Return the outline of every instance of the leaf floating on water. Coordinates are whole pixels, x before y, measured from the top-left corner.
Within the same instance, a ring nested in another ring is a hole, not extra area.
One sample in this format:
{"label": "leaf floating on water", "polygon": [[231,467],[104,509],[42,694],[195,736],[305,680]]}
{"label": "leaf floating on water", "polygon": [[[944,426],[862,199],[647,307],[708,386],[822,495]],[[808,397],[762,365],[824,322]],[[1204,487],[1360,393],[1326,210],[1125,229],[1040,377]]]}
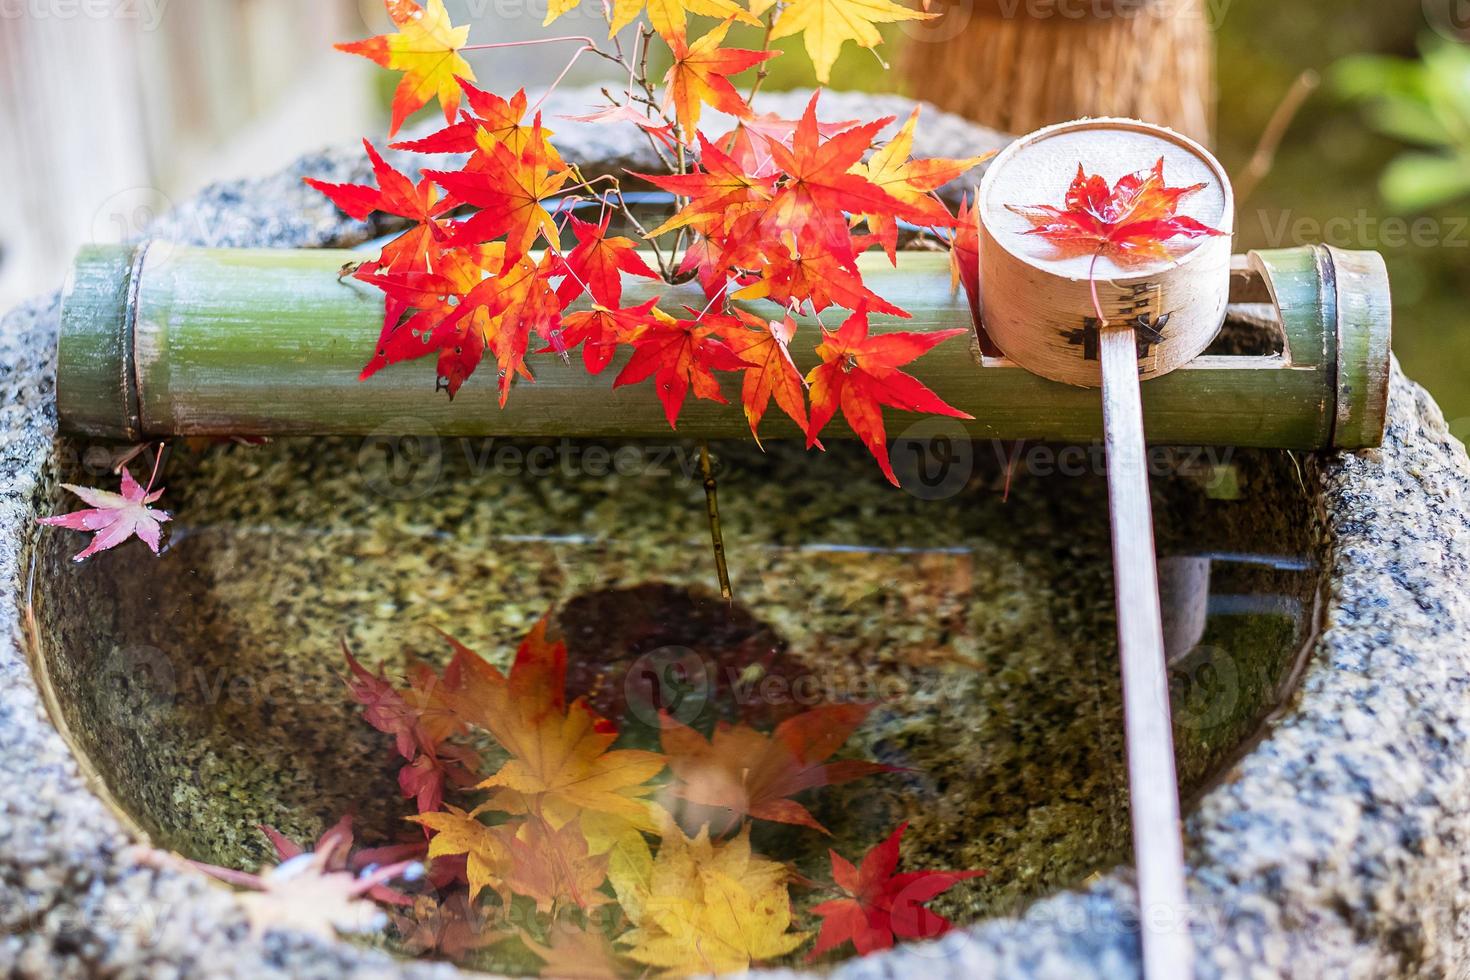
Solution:
{"label": "leaf floating on water", "polygon": [[190,861],[188,865],[246,891],[239,897],[255,937],[273,931],[301,932],[329,941],[341,935],[380,931],[388,921],[379,904],[406,906],[413,900],[386,885],[394,879],[415,880],[423,875],[423,865],[417,861],[404,861],[355,873],[351,854],[353,842],[350,817],[345,817],[326,832],[309,852],[271,828],[263,828],[283,861],[256,874]]}
{"label": "leaf floating on water", "polygon": [[94,533],[93,541],[72,560],[80,562],[97,553],[115,548],[135,536],[148,545],[155,555],[160,553],[161,524],[172,519],[168,513],[148,506],[160,500],[164,489],[151,492],[138,484],[125,466],[121,476],[121,493],[115,493],[63,483],[65,489],[90,504],[91,508],[64,515],[41,519],[38,524]]}
{"label": "leaf floating on water", "polygon": [[909,824],[903,823],[885,841],[869,850],[857,868],[835,851],[829,851],[834,881],[847,897],[824,902],[811,910],[823,920],[817,942],[807,959],[814,959],[850,940],[861,956],[893,947],[896,938],[921,940],[937,938],[950,930],[954,924],[923,906],[960,882],[983,876],[986,871],[922,871],[897,874],[900,842]]}

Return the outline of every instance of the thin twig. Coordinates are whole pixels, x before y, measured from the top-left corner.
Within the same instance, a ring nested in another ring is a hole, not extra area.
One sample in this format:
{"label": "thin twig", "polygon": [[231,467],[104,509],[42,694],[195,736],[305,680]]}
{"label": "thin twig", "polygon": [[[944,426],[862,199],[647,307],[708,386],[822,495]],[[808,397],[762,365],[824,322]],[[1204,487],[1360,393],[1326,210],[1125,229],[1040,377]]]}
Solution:
{"label": "thin twig", "polygon": [[707,442],[702,440],[700,444],[700,462],[706,499],[712,546],[721,595],[727,602],[733,602],[733,593],[729,576],[717,502],[717,486]]}
{"label": "thin twig", "polygon": [[1305,70],[1297,77],[1272,114],[1242,175],[1235,183],[1237,209],[1250,197],[1273,168],[1277,151],[1292,122],[1309,96],[1320,84],[1320,76],[1314,70]]}

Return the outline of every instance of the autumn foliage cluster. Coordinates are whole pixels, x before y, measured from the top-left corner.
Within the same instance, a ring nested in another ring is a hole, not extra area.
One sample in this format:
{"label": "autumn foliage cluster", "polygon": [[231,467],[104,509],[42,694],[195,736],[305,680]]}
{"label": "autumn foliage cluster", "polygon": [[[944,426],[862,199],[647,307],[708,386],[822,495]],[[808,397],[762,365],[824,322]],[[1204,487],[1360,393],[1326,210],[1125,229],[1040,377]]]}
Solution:
{"label": "autumn foliage cluster", "polygon": [[[880,40],[874,24],[932,16],[885,0],[750,0],[749,9],[731,0],[618,1],[605,7],[611,39],[553,38],[627,69],[628,87],[609,104],[576,119],[640,129],[667,172],[626,176],[671,194],[676,213],[647,231],[626,203],[622,177],[587,178],[556,151],[549,121],[521,90],[507,98],[479,89],[465,53],[501,45],[468,45],[468,27],[453,26],[441,0],[386,0],[397,32],[340,47],[404,74],[393,103],[393,134],[412,113],[437,98],[448,128],[394,148],[430,155],[464,154],[463,166],[427,165],[417,182],[390,166],[369,142],[376,186],[312,183],[348,214],[364,220],[376,211],[410,223],[410,228],[353,273],[387,297],[383,329],[362,377],[402,361],[434,356],[439,384],[452,398],[485,361],[493,362],[503,406],[517,378],[534,380],[529,362],[535,355],[570,357],[578,347],[585,370],[601,374],[622,347],[630,353],[613,386],[652,382],[672,426],[689,396],[724,403],[720,374],[737,376],[745,414],[755,435],[773,399],[815,447],[826,424],[840,411],[896,484],[885,447],[884,407],[968,418],[900,368],[936,344],[968,331],[869,334],[869,314],[909,315],[865,285],[857,257],[872,248],[894,257],[901,223],[950,239],[957,219],[933,192],[984,159],[911,159],[917,112],[884,144],[877,141],[894,119],[821,123],[815,95],[799,120],[756,113],[750,104],[763,76],[742,96],[732,80],[774,58],[771,40],[801,34],[823,82],[845,40],[872,49]],[[697,278],[706,296],[700,307],[625,300],[624,280],[641,278],[675,284]],[[821,317],[834,307],[848,312],[814,344],[820,363],[805,377],[789,353],[802,317]],[[726,47],[726,35],[736,21],[766,27],[761,51]],[[649,46],[663,45],[671,65],[661,82],[648,76]],[[735,120],[728,132],[709,134],[698,128],[709,107]],[[720,21],[696,38],[689,13],[716,16]],[[642,242],[610,231],[615,213],[641,234]],[[548,23],[578,4],[562,0],[551,5]],[[631,53],[616,32],[637,23]]]}
{"label": "autumn foliage cluster", "polygon": [[[400,932],[421,949],[456,957],[481,946],[517,941],[545,962],[548,976],[575,963],[577,976],[619,976],[654,970],[676,974],[733,972],[804,950],[811,959],[850,943],[860,954],[890,947],[897,938],[931,938],[951,927],[924,904],[976,872],[898,872],[902,825],[854,864],[833,850],[830,881],[811,881],[752,847],[752,826],[783,824],[814,835],[828,832],[798,796],[812,791],[894,771],[873,761],[834,757],[872,711],[869,705],[831,703],[787,718],[769,732],[721,721],[707,734],[660,713],[657,750],[626,746],[618,725],[566,691],[566,650],[541,622],[521,644],[507,673],[451,639],[454,655],[442,673],[413,661],[401,686],[367,670],[348,652],[349,685],[369,724],[391,737],[401,762],[399,785],[419,811],[409,819],[424,829],[431,896],[401,897]],[[792,907],[791,890],[798,887],[823,900],[811,906],[806,924]],[[472,751],[473,737],[489,737],[491,748]]]}

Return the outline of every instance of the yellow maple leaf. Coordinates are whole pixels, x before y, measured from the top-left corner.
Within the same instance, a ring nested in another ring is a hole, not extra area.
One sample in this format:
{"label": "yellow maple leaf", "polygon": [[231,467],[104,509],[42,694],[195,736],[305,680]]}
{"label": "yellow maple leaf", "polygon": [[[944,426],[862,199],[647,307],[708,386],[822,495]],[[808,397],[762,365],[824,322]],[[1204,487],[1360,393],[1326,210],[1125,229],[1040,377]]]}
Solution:
{"label": "yellow maple leaf", "polygon": [[795,0],[778,15],[771,37],[776,40],[804,32],[804,46],[814,65],[818,81],[823,84],[829,83],[832,67],[844,42],[850,40],[865,48],[874,49],[883,39],[874,24],[931,19],[937,15],[908,9],[889,0]]}
{"label": "yellow maple leaf", "polygon": [[614,0],[613,15],[609,34],[609,38],[635,20],[646,7],[648,18],[655,31],[666,41],[685,37],[687,14],[705,15],[721,19],[730,18],[759,27],[761,21],[733,0]]}
{"label": "yellow maple leaf", "polygon": [[[946,207],[932,196],[933,191],[995,155],[995,150],[978,156],[960,159],[938,158],[911,159],[913,142],[920,109],[916,107],[898,133],[865,162],[854,165],[849,172],[863,177],[905,205],[902,217],[921,226],[938,227],[953,225],[954,219]],[[881,242],[891,259],[896,259],[897,223],[894,215],[865,215],[869,229]]]}
{"label": "yellow maple leaf", "polygon": [[430,860],[443,856],[466,855],[467,873],[472,901],[486,886],[500,890],[503,878],[510,866],[511,854],[505,829],[489,827],[477,819],[482,810],[467,812],[446,804],[445,810],[420,814],[407,819],[436,832],[429,843],[428,856]]}
{"label": "yellow maple leaf", "polygon": [[579,699],[568,705],[565,700],[566,645],[547,641],[545,620],[522,643],[508,677],[463,646],[455,644],[463,682],[452,698],[458,716],[488,731],[512,757],[501,769],[478,786],[493,791],[486,807],[514,814],[529,813],[542,817],[556,830],[585,813],[605,814],[638,829],[652,831],[657,828],[646,796],[656,789],[649,781],[665,767],[664,756],[644,750],[609,750],[617,735],[616,729]]}
{"label": "yellow maple leaf", "polygon": [[718,844],[710,840],[707,828],[691,839],[672,823],[665,825],[657,858],[646,868],[634,869],[635,877],[612,876],[615,890],[635,896],[635,902],[622,904],[636,927],[621,937],[619,943],[630,947],[627,956],[639,963],[666,971],[668,976],[746,971],[755,963],[789,954],[806,941],[810,934],[791,932],[791,909],[787,886],[788,872],[785,866],[752,853],[748,825],[734,839]]}
{"label": "yellow maple leaf", "polygon": [[427,7],[421,7],[411,0],[385,0],[385,6],[397,30],[396,34],[379,36],[362,41],[335,45],[338,50],[366,57],[388,69],[405,72],[393,97],[391,135],[396,134],[407,117],[437,96],[448,122],[455,122],[463,94],[458,78],[475,81],[473,70],[459,52],[468,41],[470,26],[454,27],[442,0],[427,0]]}

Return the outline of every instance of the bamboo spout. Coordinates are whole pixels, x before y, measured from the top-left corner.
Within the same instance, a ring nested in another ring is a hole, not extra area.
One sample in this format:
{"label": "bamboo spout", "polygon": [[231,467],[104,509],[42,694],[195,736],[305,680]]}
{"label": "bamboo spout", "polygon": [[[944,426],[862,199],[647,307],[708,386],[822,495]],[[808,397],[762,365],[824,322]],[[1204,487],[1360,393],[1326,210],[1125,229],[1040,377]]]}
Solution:
{"label": "bamboo spout", "polygon": [[[360,253],[324,250],[229,250],[182,247],[160,242],[144,247],[92,247],[79,256],[65,297],[58,365],[58,411],[67,431],[119,440],[195,435],[417,434],[635,438],[667,435],[669,429],[654,393],[645,387],[611,390],[616,367],[595,377],[550,355],[531,362],[537,383],[517,385],[505,410],[499,410],[493,376],[472,379],[453,402],[434,392],[433,368],[425,363],[399,364],[362,383],[357,377],[381,325],[383,301],[376,289],[336,276],[340,267]],[[1389,321],[1386,277],[1377,254],[1305,247],[1236,257],[1231,298],[1238,314],[1276,320],[1282,351],[1248,356],[1207,355],[1144,387],[1152,442],[1303,449],[1358,448],[1380,442],[1387,388]],[[976,420],[962,425],[971,437],[1088,443],[1102,436],[1102,412],[1095,393],[1039,378],[1001,358],[981,357],[977,345],[952,340],[915,363],[915,375]],[[873,331],[946,329],[973,323],[966,298],[951,291],[946,255],[902,252],[896,269],[882,255],[864,256],[862,271],[871,288],[913,313],[912,321],[874,317]],[[701,438],[745,438],[750,431],[739,407],[691,401],[680,418],[679,435]],[[629,280],[630,303],[662,293],[667,306],[703,302],[697,286],[665,287]],[[783,419],[769,418],[762,437],[797,437],[796,427]],[[799,368],[813,366],[813,344],[795,344]]]}

